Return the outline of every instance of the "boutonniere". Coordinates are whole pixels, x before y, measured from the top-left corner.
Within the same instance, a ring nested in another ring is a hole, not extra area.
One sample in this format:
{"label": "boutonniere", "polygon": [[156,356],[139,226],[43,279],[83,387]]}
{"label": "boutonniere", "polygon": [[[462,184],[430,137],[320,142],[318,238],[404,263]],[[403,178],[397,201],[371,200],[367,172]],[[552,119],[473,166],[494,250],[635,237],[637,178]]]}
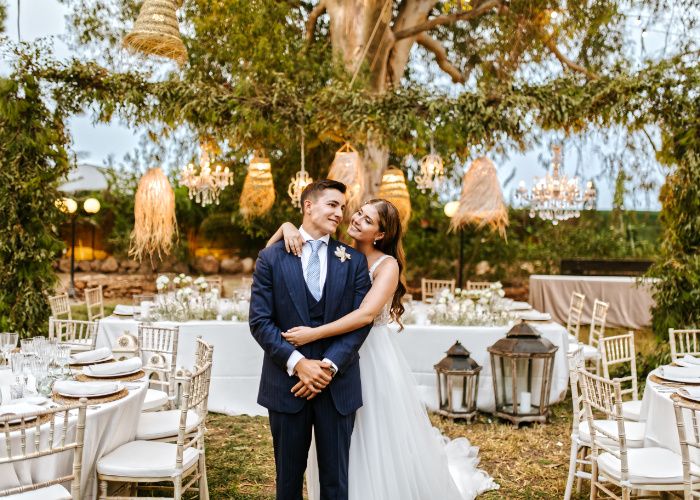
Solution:
{"label": "boutonniere", "polygon": [[336,249],[335,253],[335,257],[336,256],[339,258],[341,262],[345,262],[345,260],[349,260],[351,259],[351,255],[346,252],[346,248],[344,246],[340,246]]}

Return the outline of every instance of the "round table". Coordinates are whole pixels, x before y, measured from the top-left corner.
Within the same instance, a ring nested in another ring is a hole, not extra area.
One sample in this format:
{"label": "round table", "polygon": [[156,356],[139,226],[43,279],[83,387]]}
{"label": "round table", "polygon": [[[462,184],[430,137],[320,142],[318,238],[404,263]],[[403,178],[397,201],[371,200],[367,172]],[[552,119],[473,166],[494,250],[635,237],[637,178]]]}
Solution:
{"label": "round table", "polygon": [[640,414],[641,420],[646,422],[644,446],[653,446],[666,448],[678,454],[681,454],[673,403],[670,396],[675,393],[676,388],[660,384],[652,381],[648,375]]}
{"label": "round table", "polygon": [[[147,389],[146,382],[129,382],[124,385],[129,389],[129,393],[125,398],[87,408],[83,450],[83,466],[81,478],[81,498],[96,498],[98,492],[96,476],[96,464],[98,459],[125,443],[134,440],[137,424]],[[63,453],[0,466],[0,489],[47,480],[66,475],[71,473],[73,464],[72,453]],[[74,439],[77,422],[77,412],[73,412],[68,423],[67,438]],[[12,432],[10,436],[13,453],[17,453],[20,445],[20,432]],[[28,449],[33,449],[35,427],[26,430]],[[48,439],[50,430],[48,422],[40,427],[42,444]],[[3,433],[0,437],[0,456],[6,456],[6,438]],[[62,420],[56,419],[57,425]],[[70,489],[70,485],[63,485]],[[55,435],[60,435],[56,430]]]}

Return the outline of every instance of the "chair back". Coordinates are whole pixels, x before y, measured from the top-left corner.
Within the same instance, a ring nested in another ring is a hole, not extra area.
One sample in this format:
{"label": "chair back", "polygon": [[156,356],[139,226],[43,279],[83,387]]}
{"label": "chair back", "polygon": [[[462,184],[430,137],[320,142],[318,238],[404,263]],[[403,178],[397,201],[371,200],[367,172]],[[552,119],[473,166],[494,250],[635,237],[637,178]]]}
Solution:
{"label": "chair back", "polygon": [[630,375],[615,378],[621,383],[630,386],[620,390],[623,397],[630,394],[633,401],[638,401],[638,395],[636,357],[636,353],[634,341],[634,332],[630,331],[627,334],[604,338],[601,341],[600,348],[602,360],[603,372],[603,377],[610,380],[610,367],[616,365],[624,365],[629,364]]}
{"label": "chair back", "polygon": [[205,277],[205,280],[208,286],[209,290],[215,289],[219,289],[219,296],[224,298],[224,293],[223,278],[220,276],[216,277]]}
{"label": "chair back", "polygon": [[[589,428],[593,452],[591,462],[595,463],[599,455],[604,452],[610,453],[621,462],[621,473],[620,482],[627,482],[629,478],[629,471],[627,453],[627,447],[624,422],[622,414],[622,400],[620,383],[617,379],[609,380],[589,372],[584,369],[579,369],[578,374],[583,396],[584,409]],[[607,420],[612,420],[616,422],[615,431],[610,431],[599,424]],[[596,422],[596,414],[603,414],[604,418]]]}
{"label": "chair back", "polygon": [[[194,373],[190,375],[174,377],[175,381],[182,389],[182,395],[180,409],[180,419],[178,431],[176,464],[178,468],[182,468],[183,454],[186,449],[195,446],[200,450],[204,449],[205,422],[208,410],[208,402],[212,363],[208,362],[204,365],[197,368]],[[187,418],[189,410],[193,410],[198,414],[200,421],[194,436],[187,433]]]}
{"label": "chair back", "polygon": [[174,375],[176,367],[179,331],[178,327],[171,328],[152,326],[148,324],[140,323],[138,327],[138,342],[140,355],[144,363],[144,370],[148,377],[150,386],[168,393],[169,397],[174,395]]}
{"label": "chair back", "polygon": [[700,329],[677,329],[669,328],[669,338],[672,361],[675,361],[679,358],[681,358],[687,354],[695,356],[700,356]]}
{"label": "chair back", "polygon": [[568,363],[573,412],[573,425],[572,430],[573,434],[578,435],[579,424],[585,420],[585,413],[583,409],[583,401],[579,381],[578,370],[584,367],[583,349],[579,345],[579,348],[566,354]]}
{"label": "chair back", "polygon": [[200,367],[209,362],[213,362],[213,353],[214,347],[210,344],[203,340],[201,336],[196,337],[195,364],[196,367]]}
{"label": "chair back", "polygon": [[589,344],[594,347],[599,348],[600,341],[604,336],[607,313],[609,307],[608,303],[595,299],[591,321],[589,335]]}
{"label": "chair back", "polygon": [[72,315],[68,293],[64,293],[53,296],[48,298],[51,311],[51,316],[58,319],[72,319]]}
{"label": "chair back", "polygon": [[[0,433],[4,434],[6,445],[4,452],[0,457],[0,468],[7,466],[12,467],[14,463],[40,460],[44,457],[69,452],[73,452],[73,466],[70,474],[27,485],[16,486],[0,491],[0,497],[19,494],[34,491],[54,485],[71,482],[71,498],[81,499],[80,484],[82,465],[87,400],[83,398],[76,404],[51,408],[19,416],[12,414],[0,415]],[[73,438],[71,419],[75,419],[73,410],[77,410],[77,422]],[[44,438],[41,433],[42,427],[49,438]],[[10,446],[11,442],[19,440],[18,446]]]}
{"label": "chair back", "polygon": [[675,394],[671,396],[674,404],[674,410],[679,437],[683,469],[684,497],[686,500],[696,498],[700,499],[700,427],[698,424],[698,412],[700,412],[700,405],[686,400]]}
{"label": "chair back", "polygon": [[464,289],[467,290],[487,290],[491,288],[492,283],[487,281],[467,281],[465,286]]}
{"label": "chair back", "polygon": [[99,321],[74,320],[49,318],[49,339],[55,339],[60,343],[69,345],[76,350],[84,350],[95,349],[96,344]]}
{"label": "chair back", "polygon": [[452,294],[454,293],[455,287],[455,279],[445,280],[422,278],[421,283],[422,301],[425,302],[432,298],[443,289],[448,288]]}
{"label": "chair back", "polygon": [[573,291],[570,301],[570,305],[568,313],[566,326],[567,332],[571,334],[578,342],[579,338],[580,326],[585,300],[585,295]]}
{"label": "chair back", "polygon": [[88,319],[91,320],[100,319],[104,318],[104,306],[102,284],[97,287],[86,289],[85,292],[85,299],[87,310]]}

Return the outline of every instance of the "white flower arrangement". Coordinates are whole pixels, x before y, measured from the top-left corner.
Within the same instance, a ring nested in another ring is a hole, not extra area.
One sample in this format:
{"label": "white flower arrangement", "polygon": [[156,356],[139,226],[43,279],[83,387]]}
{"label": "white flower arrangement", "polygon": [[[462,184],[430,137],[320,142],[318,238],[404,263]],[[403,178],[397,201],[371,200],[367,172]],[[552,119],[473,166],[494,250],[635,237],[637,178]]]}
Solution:
{"label": "white flower arrangement", "polygon": [[200,276],[194,280],[194,285],[202,292],[206,291],[209,287],[208,283],[204,277]]}
{"label": "white flower arrangement", "polygon": [[176,290],[172,292],[165,293],[171,281],[164,275],[158,277],[156,281],[156,287],[159,293],[157,301],[152,313],[157,320],[176,321],[202,320],[215,319],[217,315],[218,293],[207,292],[208,284],[204,277],[199,277],[195,279],[182,273],[172,278],[172,283]]}
{"label": "white flower arrangement", "polygon": [[156,280],[156,287],[159,293],[163,291],[167,288],[170,283],[170,279],[165,275],[160,275]]}
{"label": "white flower arrangement", "polygon": [[428,316],[433,324],[469,326],[496,326],[505,325],[514,319],[511,313],[507,312],[501,299],[505,294],[502,289],[502,284],[498,282],[493,284],[486,290],[465,290],[458,287],[453,293],[448,289],[444,289],[438,294],[434,303],[431,307]]}

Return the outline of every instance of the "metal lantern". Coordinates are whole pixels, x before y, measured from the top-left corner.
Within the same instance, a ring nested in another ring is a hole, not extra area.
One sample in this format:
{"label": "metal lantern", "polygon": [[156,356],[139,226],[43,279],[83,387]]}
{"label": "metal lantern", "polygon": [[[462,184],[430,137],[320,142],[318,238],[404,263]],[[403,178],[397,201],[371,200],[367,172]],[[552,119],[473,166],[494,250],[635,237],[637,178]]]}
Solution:
{"label": "metal lantern", "polygon": [[475,417],[477,412],[476,404],[479,379],[479,374],[482,368],[470,356],[470,352],[458,341],[446,352],[447,356],[434,366],[437,377],[438,403],[439,407],[438,413],[451,418],[463,418],[470,422]]}
{"label": "metal lantern", "polygon": [[444,171],[444,164],[442,159],[434,150],[433,140],[431,138],[430,145],[430,153],[421,159],[420,164],[420,169],[419,173],[415,178],[416,183],[418,188],[423,192],[427,190],[436,190],[441,181],[443,181],[445,176]]}
{"label": "metal lantern", "polygon": [[549,414],[549,399],[553,373],[554,357],[558,347],[542,337],[529,323],[520,322],[509,331],[506,337],[501,339],[489,348],[496,407],[495,415],[517,424],[524,422],[546,422]]}
{"label": "metal lantern", "polygon": [[302,128],[301,141],[301,168],[290,181],[287,192],[291,199],[293,206],[301,209],[301,194],[306,186],[313,182],[313,180],[305,170],[304,134]]}

